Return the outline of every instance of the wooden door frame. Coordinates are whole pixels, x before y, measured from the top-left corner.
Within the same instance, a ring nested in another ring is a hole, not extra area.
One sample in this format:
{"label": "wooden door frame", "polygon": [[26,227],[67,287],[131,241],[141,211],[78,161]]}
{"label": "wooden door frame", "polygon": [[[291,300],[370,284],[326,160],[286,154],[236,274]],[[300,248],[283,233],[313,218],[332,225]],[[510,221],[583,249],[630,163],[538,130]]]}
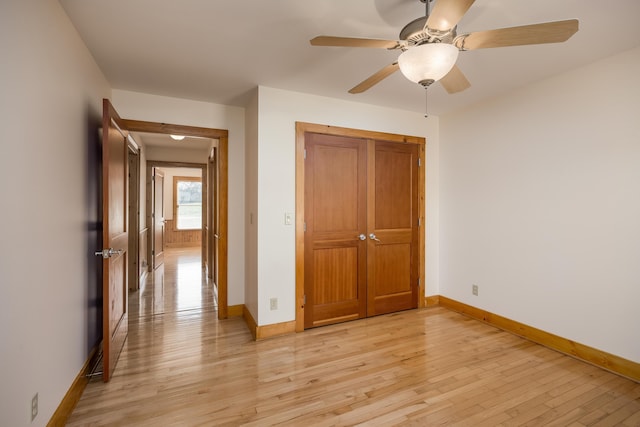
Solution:
{"label": "wooden door frame", "polygon": [[[150,166],[148,161],[145,173],[147,194],[146,203],[146,221],[150,230],[150,238],[147,242],[147,256],[150,261],[148,271],[151,272],[158,268],[164,261],[165,240],[166,230],[164,216],[164,202],[165,198],[164,189],[164,171],[156,170],[156,166]],[[162,202],[162,210],[161,214],[162,218],[162,261],[158,263],[159,253],[156,246],[157,241],[158,227],[157,210],[158,188],[157,183],[159,178],[162,178],[161,194]]]}
{"label": "wooden door frame", "polygon": [[296,332],[304,331],[304,261],[305,247],[304,242],[305,202],[304,198],[305,190],[305,133],[310,132],[338,136],[345,136],[355,138],[361,138],[365,144],[371,140],[379,140],[409,144],[415,144],[419,145],[418,154],[422,166],[418,172],[418,213],[421,223],[419,238],[419,274],[420,284],[418,288],[418,307],[423,308],[425,304],[425,229],[426,225],[425,216],[425,154],[426,138],[379,132],[362,130],[301,122],[296,122],[296,217],[295,236],[296,248],[295,252],[296,266],[296,307],[295,328]]}
{"label": "wooden door frame", "polygon": [[140,274],[140,241],[139,237],[140,233],[140,180],[141,176],[140,171],[140,150],[139,146],[132,136],[128,134],[129,156],[129,160],[134,157],[135,172],[129,169],[129,194],[128,198],[129,202],[128,212],[129,216],[129,229],[135,231],[129,234],[129,249],[128,266],[129,270],[128,279],[128,289],[135,291],[139,289],[141,275]]}
{"label": "wooden door frame", "polygon": [[[218,140],[219,195],[218,193],[219,219],[218,260],[218,319],[225,319],[228,315],[228,285],[227,281],[228,267],[227,261],[228,257],[228,130],[171,124],[164,123],[122,119],[122,127],[131,132],[136,132],[180,135],[213,139]],[[203,218],[205,218],[207,206],[203,206]],[[161,163],[147,160],[147,165]],[[202,185],[206,185],[206,174]],[[213,244],[210,237],[208,244]],[[174,162],[168,162],[172,164],[181,164]],[[203,226],[203,233],[206,233]]]}
{"label": "wooden door frame", "polygon": [[[183,162],[161,161],[147,161],[146,178],[147,188],[153,188],[154,184],[153,179],[153,172],[154,168],[163,169],[179,168],[198,169],[201,171],[200,177],[203,186],[202,189],[202,193],[206,195],[207,185],[203,178],[206,174],[206,164]],[[206,235],[207,216],[207,203],[204,203],[202,207],[201,238],[201,258],[204,253],[204,239]],[[151,221],[151,213],[154,207],[154,198],[147,197],[147,222]],[[174,208],[174,220],[176,220],[175,213],[175,205],[176,195],[174,190],[173,198]],[[148,251],[150,251],[152,246],[152,242],[148,242]],[[205,265],[205,260],[203,257],[201,260],[203,268]],[[176,176],[172,176],[175,182]],[[172,186],[176,189],[172,182]],[[154,232],[152,229],[152,235]]]}
{"label": "wooden door frame", "polygon": [[219,215],[217,211],[218,207],[218,188],[217,190],[219,169],[218,166],[218,157],[219,147],[212,147],[207,162],[207,166],[208,178],[207,176],[208,190],[207,197],[211,209],[208,212],[208,233],[209,237],[207,249],[207,259],[208,269],[207,273],[209,278],[216,281],[217,288],[217,250],[215,244],[215,240],[219,237],[217,231],[217,223]]}

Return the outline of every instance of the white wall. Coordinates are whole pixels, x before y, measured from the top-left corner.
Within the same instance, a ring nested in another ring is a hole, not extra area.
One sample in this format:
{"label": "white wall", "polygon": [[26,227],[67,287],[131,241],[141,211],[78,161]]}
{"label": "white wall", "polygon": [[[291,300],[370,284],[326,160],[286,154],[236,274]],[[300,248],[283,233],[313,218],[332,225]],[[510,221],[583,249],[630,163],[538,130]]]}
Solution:
{"label": "white wall", "polygon": [[209,149],[186,149],[163,147],[152,147],[146,147],[147,160],[152,161],[180,162],[205,164],[208,162],[208,158],[210,151]]}
{"label": "white wall", "polygon": [[[245,197],[244,193],[245,181],[245,136],[244,109],[204,102],[139,93],[114,89],[112,93],[113,104],[122,118],[221,129],[229,130],[229,178],[228,265],[228,305],[244,304],[245,273],[244,268]],[[157,150],[147,150],[147,160],[158,160],[191,161],[171,156],[179,156],[180,152],[163,153],[160,158]],[[181,150],[186,157],[193,150]]]}
{"label": "white wall", "polygon": [[[638,114],[640,107],[640,52],[638,48],[525,88],[462,112],[441,117],[440,125],[441,139],[440,286],[441,294],[640,363],[640,125]],[[471,296],[472,283],[479,285],[479,297]]]}
{"label": "white wall", "polygon": [[[284,226],[284,212],[295,213],[295,122],[299,121],[375,131],[427,137],[427,202],[426,248],[427,294],[438,294],[437,235],[438,188],[437,164],[438,160],[438,121],[436,117],[424,118],[422,114],[391,109],[263,87],[259,87],[258,104],[259,113],[258,134],[258,268],[258,313],[252,312],[259,325],[295,320],[295,225]],[[279,310],[270,311],[269,300],[274,297],[279,299]]]}
{"label": "white wall", "polygon": [[246,216],[245,220],[246,226],[245,262],[246,268],[245,297],[244,304],[251,313],[258,314],[258,280],[257,276],[258,256],[258,173],[259,166],[258,161],[258,89],[256,88],[246,106],[246,149],[245,153],[246,183]]}
{"label": "white wall", "polygon": [[[108,84],[57,1],[0,1],[0,50],[3,56],[0,71],[0,116],[2,120],[2,141],[0,145],[0,193],[3,199],[0,226],[0,412],[0,426],[45,426],[86,361],[90,349],[96,344],[99,328],[97,263],[99,259],[94,256],[99,232],[98,193],[98,128],[101,124],[102,98],[111,95]],[[39,414],[32,424],[30,418],[31,399],[36,392],[39,396]]]}

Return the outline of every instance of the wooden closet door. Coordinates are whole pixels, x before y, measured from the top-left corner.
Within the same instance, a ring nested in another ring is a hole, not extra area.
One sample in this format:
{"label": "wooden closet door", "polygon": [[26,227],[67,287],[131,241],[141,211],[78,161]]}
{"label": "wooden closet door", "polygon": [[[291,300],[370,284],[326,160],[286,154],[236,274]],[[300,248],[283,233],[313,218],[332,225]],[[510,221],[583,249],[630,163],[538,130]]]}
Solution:
{"label": "wooden closet door", "polygon": [[369,162],[368,181],[369,185],[368,204],[368,258],[367,315],[371,316],[418,307],[419,247],[418,220],[419,215],[418,202],[418,163],[419,159],[418,146],[414,144],[405,144],[380,141],[369,141]]}
{"label": "wooden closet door", "polygon": [[305,137],[305,261],[305,328],[361,318],[366,316],[366,279],[367,269],[366,252],[367,242],[366,238],[367,168],[367,147],[362,139],[309,133]]}

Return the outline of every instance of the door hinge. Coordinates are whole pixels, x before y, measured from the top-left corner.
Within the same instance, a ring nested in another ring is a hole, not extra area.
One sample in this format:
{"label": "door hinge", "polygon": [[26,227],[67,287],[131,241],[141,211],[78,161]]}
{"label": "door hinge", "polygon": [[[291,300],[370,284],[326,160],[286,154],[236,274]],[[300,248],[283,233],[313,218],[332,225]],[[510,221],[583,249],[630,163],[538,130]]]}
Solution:
{"label": "door hinge", "polygon": [[420,287],[421,283],[421,278],[418,278],[418,287]]}
{"label": "door hinge", "polygon": [[153,257],[155,254],[155,250],[152,250],[151,253]]}
{"label": "door hinge", "polygon": [[307,294],[303,295],[303,305],[306,305],[306,295]]}
{"label": "door hinge", "polygon": [[305,160],[307,157],[307,152],[306,147],[303,151],[303,156]]}
{"label": "door hinge", "polygon": [[419,218],[418,221],[418,227],[421,227],[421,218]]}
{"label": "door hinge", "polygon": [[418,158],[418,167],[422,166],[421,165],[421,160],[422,159]]}
{"label": "door hinge", "polygon": [[303,231],[306,232],[307,228],[306,223],[305,221],[303,224]]}

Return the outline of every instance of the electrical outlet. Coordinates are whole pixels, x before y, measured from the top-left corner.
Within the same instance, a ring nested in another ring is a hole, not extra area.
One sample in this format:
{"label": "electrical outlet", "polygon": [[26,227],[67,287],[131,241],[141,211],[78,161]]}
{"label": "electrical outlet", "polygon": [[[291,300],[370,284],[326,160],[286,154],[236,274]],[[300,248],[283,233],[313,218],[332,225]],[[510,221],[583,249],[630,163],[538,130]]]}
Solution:
{"label": "electrical outlet", "polygon": [[478,296],[478,290],[479,292],[478,285],[473,284],[475,285],[472,285],[472,294],[476,296]]}
{"label": "electrical outlet", "polygon": [[276,298],[271,298],[270,301],[270,310],[277,310],[278,308],[278,299]]}
{"label": "electrical outlet", "polygon": [[31,421],[33,421],[36,417],[38,413],[38,393],[37,393],[33,396],[31,404]]}

